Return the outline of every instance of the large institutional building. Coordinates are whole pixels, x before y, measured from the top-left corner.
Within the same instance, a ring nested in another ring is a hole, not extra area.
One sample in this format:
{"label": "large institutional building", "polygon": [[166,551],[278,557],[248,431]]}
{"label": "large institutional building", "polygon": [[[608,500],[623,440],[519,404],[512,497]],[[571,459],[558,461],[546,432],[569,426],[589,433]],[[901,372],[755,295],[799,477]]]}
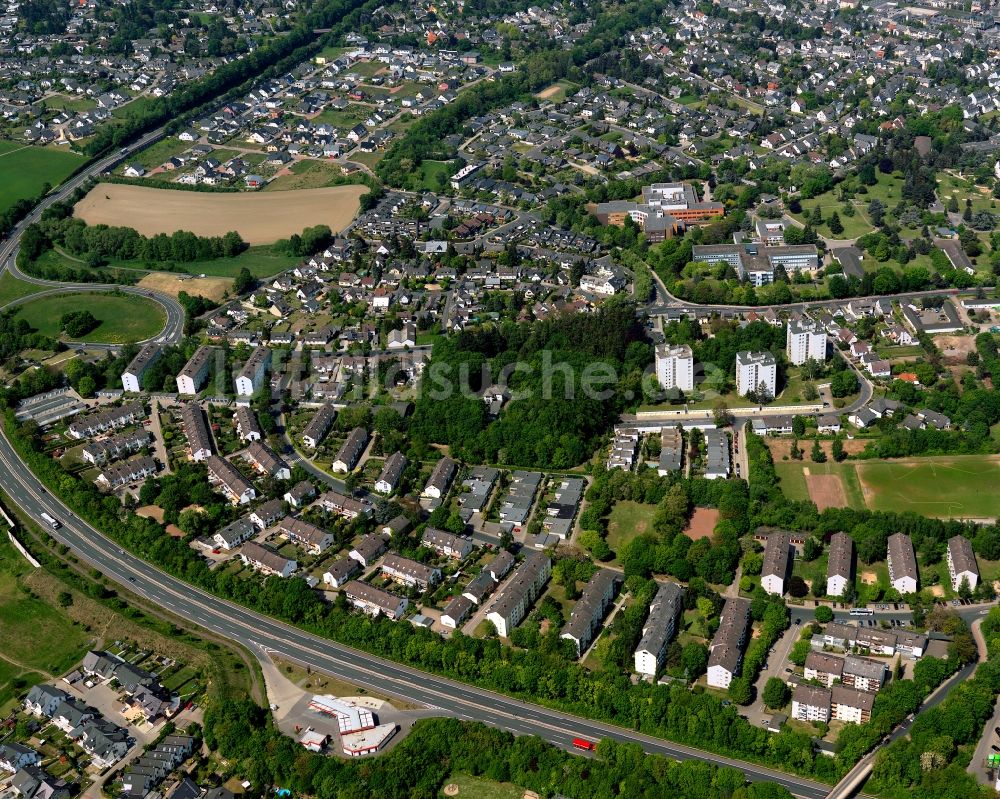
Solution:
{"label": "large institutional building", "polygon": [[688,225],[704,223],[725,215],[723,203],[699,201],[695,187],[688,183],[658,183],[642,188],[642,202],[616,201],[597,204],[593,213],[602,224],[624,226],[626,218],[631,218],[645,233],[648,241],[660,241],[681,231]]}
{"label": "large institutional building", "polygon": [[739,244],[695,245],[692,249],[692,261],[710,264],[726,263],[735,270],[740,280],[746,280],[758,287],[772,283],[777,269],[782,268],[789,274],[802,271],[813,272],[819,268],[819,256],[815,245],[797,245],[765,246],[758,243]]}

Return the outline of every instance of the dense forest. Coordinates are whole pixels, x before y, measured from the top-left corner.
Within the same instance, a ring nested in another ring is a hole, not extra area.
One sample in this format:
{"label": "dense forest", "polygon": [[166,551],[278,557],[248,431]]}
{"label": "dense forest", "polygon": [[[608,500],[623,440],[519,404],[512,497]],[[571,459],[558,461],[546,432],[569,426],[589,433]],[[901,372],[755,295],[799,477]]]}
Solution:
{"label": "dense forest", "polygon": [[[436,342],[410,427],[412,439],[449,445],[453,454],[471,462],[494,462],[553,468],[570,468],[586,460],[627,402],[641,397],[643,368],[652,361],[650,347],[642,341],[633,303],[616,299],[605,303],[595,314],[570,314],[531,323],[507,323],[463,332]],[[513,396],[498,419],[491,421],[477,393],[496,383],[505,383]]]}

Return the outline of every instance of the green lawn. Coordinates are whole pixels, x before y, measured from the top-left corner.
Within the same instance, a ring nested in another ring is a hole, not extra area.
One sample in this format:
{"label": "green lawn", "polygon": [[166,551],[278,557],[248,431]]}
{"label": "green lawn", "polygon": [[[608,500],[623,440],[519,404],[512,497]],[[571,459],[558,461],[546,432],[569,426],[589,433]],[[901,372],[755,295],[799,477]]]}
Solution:
{"label": "green lawn", "polygon": [[321,161],[313,159],[306,159],[295,162],[290,168],[292,174],[280,176],[271,181],[265,186],[264,191],[282,191],[287,190],[319,188],[336,185],[344,181],[344,174],[340,164],[330,161]]}
{"label": "green lawn", "polygon": [[941,171],[936,176],[939,182],[938,194],[941,201],[945,206],[953,195],[959,203],[959,211],[964,212],[966,199],[972,199],[972,212],[988,211],[994,214],[1000,213],[997,201],[993,199],[988,190],[982,190],[974,185],[973,181],[959,178],[947,172]]}
{"label": "green lawn", "polygon": [[326,108],[311,121],[315,124],[328,124],[344,131],[348,130],[364,120],[370,115],[371,109],[356,105],[349,105],[342,110],[331,108]]}
{"label": "green lawn", "polygon": [[165,313],[160,305],[148,299],[131,294],[85,293],[47,296],[30,301],[20,306],[15,317],[25,319],[32,328],[48,336],[56,338],[61,335],[61,318],[65,313],[81,310],[89,310],[101,323],[81,339],[88,343],[127,343],[141,341],[155,336],[162,330],[165,323]]}
{"label": "green lawn", "polygon": [[[4,537],[0,542],[0,650],[5,658],[16,663],[14,667],[19,673],[25,669],[36,669],[56,675],[66,672],[82,657],[91,642],[89,636],[54,607],[39,599],[33,598],[17,579],[31,567]],[[13,666],[0,661],[0,686],[4,685],[4,666]]]}
{"label": "green lawn", "polygon": [[277,252],[267,245],[262,245],[249,248],[235,258],[223,258],[197,262],[184,263],[183,265],[187,272],[194,275],[202,274],[212,277],[235,277],[241,269],[246,268],[257,278],[267,277],[291,268],[302,260],[298,257]]}
{"label": "green lawn", "polygon": [[[119,175],[123,171],[126,164],[140,163],[148,170],[158,167],[170,157],[181,153],[189,149],[193,145],[181,141],[175,137],[166,137],[137,152],[130,155],[116,171]],[[162,179],[169,179],[174,175],[169,173],[162,176]]]}
{"label": "green lawn", "polygon": [[993,456],[970,455],[932,457],[894,462],[886,461],[867,461],[858,464],[859,477],[870,490],[869,503],[874,510],[899,511],[913,511],[921,515],[936,517],[977,518],[992,518],[1000,516],[1000,497],[995,490],[1000,474],[1000,462]]}
{"label": "green lawn", "polygon": [[443,176],[446,185],[452,173],[450,163],[441,161],[426,160],[421,163],[420,169],[421,171],[421,181],[418,188],[430,191],[439,191],[442,187],[441,181]]}
{"label": "green lawn", "polygon": [[43,287],[23,281],[13,277],[10,273],[5,271],[0,276],[0,308],[15,300],[41,291]]}
{"label": "green lawn", "polygon": [[[847,216],[844,212],[845,203],[837,199],[836,190],[822,194],[810,199],[801,200],[802,212],[792,216],[804,223],[815,207],[820,206],[824,221],[817,229],[820,235],[834,239],[853,239],[872,231],[873,227],[867,217],[867,206],[874,198],[882,201],[887,210],[896,206],[901,200],[903,179],[896,175],[887,175],[878,171],[878,182],[873,186],[867,187],[867,194],[857,194],[852,204],[855,210],[854,216]],[[843,232],[835,235],[829,230],[828,219],[836,210],[844,228]]]}
{"label": "green lawn", "polygon": [[612,551],[618,554],[623,546],[637,536],[651,531],[651,523],[657,506],[630,501],[619,501],[614,506],[609,517],[608,526],[607,542]]}
{"label": "green lawn", "polygon": [[[146,273],[156,271],[176,272],[181,271],[191,275],[204,275],[210,277],[235,277],[242,268],[246,268],[257,278],[268,277],[290,268],[303,259],[298,257],[276,252],[270,244],[250,247],[238,256],[190,262],[161,262],[140,260],[128,261],[115,261],[100,268],[105,271],[129,270],[137,281]],[[78,260],[52,249],[45,251],[36,262],[41,266],[78,269],[83,265]],[[4,285],[0,282],[0,299]]]}
{"label": "green lawn", "polygon": [[45,184],[54,187],[60,184],[74,171],[85,163],[84,157],[71,152],[67,148],[39,147],[0,140],[0,212],[4,211],[20,199],[33,199],[41,192]]}
{"label": "green lawn", "polygon": [[879,357],[886,359],[920,357],[924,356],[924,349],[919,345],[901,345],[897,346],[891,346],[879,347],[877,350]]}
{"label": "green lawn", "polygon": [[9,711],[15,700],[23,690],[44,680],[44,676],[37,672],[25,670],[5,660],[0,657],[0,714],[6,715]]}
{"label": "green lawn", "polygon": [[[459,791],[453,795],[459,799],[522,799],[524,792],[523,790],[509,783],[500,783],[459,773],[452,775],[445,780],[445,785],[456,785]],[[439,796],[443,797],[447,796],[442,789]]]}
{"label": "green lawn", "polygon": [[97,104],[94,99],[84,96],[80,97],[74,96],[69,96],[61,94],[45,98],[44,103],[47,108],[55,110],[64,110],[70,112],[78,112],[91,110],[95,108]]}

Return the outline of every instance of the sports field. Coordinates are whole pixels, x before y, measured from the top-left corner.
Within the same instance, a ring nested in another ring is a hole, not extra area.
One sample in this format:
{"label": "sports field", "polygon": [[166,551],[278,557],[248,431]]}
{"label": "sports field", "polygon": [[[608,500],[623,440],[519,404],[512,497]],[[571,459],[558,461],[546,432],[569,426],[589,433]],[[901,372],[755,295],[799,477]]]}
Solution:
{"label": "sports field", "polygon": [[215,193],[182,191],[130,185],[99,184],[75,206],[74,213],[89,224],[121,225],[126,219],[129,226],[146,235],[186,230],[202,236],[217,236],[235,229],[249,244],[269,244],[311,226],[326,224],[336,233],[347,227],[359,211],[361,196],[369,190],[366,186],[349,185],[268,193]]}
{"label": "sports field", "polygon": [[793,500],[812,500],[819,507],[849,507],[898,512],[910,511],[930,517],[974,519],[990,519],[1000,517],[1000,497],[994,489],[1000,479],[1000,455],[969,455],[965,456],[944,456],[885,461],[867,461],[817,464],[809,461],[782,461],[775,464],[784,494]]}
{"label": "sports field", "polygon": [[165,312],[159,304],[146,298],[128,294],[108,294],[89,292],[85,293],[46,296],[31,300],[18,307],[15,318],[25,319],[34,330],[53,338],[59,338],[61,334],[61,319],[64,314],[74,311],[89,310],[101,324],[82,337],[82,341],[90,343],[119,344],[137,342],[156,336],[163,329],[165,322]]}
{"label": "sports field", "polygon": [[31,199],[38,195],[46,183],[54,188],[85,162],[84,157],[63,149],[25,145],[9,141],[0,141],[0,212],[4,211],[20,199]]}

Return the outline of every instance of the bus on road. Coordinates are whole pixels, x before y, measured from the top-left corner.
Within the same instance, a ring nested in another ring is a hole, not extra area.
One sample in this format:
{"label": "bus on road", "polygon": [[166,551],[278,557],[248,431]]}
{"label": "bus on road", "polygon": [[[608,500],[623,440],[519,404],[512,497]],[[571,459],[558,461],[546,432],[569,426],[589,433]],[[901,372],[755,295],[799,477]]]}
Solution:
{"label": "bus on road", "polygon": [[572,743],[575,748],[587,751],[594,751],[596,748],[596,744],[585,739],[579,738],[574,738]]}
{"label": "bus on road", "polygon": [[852,608],[849,612],[849,616],[869,616],[874,615],[874,610],[869,608]]}

